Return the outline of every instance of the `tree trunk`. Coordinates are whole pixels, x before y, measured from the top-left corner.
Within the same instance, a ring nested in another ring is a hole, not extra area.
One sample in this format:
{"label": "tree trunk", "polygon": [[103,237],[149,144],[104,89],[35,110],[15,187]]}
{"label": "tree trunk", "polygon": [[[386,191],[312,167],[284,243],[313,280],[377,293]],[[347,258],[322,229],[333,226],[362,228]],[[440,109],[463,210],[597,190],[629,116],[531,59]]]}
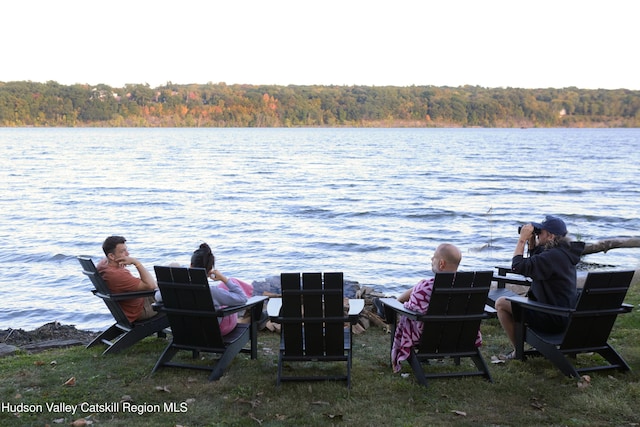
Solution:
{"label": "tree trunk", "polygon": [[584,249],[581,255],[585,255],[600,252],[605,252],[605,253],[611,249],[618,248],[635,248],[640,247],[640,238],[629,238],[627,239],[611,239],[599,241],[594,243],[590,243],[586,244]]}

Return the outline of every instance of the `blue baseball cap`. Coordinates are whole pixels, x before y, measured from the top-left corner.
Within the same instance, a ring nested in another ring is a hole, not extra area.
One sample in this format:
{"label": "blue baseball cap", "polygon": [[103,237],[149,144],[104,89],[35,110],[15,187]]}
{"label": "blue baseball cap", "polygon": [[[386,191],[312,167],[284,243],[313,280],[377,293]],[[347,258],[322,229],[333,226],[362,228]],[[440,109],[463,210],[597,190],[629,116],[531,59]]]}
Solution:
{"label": "blue baseball cap", "polygon": [[541,223],[537,223],[533,222],[532,225],[537,228],[545,230],[552,234],[560,236],[565,236],[567,233],[567,229],[565,224],[563,220],[558,217],[551,215],[546,215],[545,220]]}

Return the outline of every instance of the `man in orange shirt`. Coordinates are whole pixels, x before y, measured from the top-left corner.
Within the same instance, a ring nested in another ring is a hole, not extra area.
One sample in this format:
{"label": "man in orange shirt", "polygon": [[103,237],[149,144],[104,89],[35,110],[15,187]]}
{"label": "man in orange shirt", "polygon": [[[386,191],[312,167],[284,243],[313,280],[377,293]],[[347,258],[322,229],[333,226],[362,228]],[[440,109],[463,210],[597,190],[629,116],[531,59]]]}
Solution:
{"label": "man in orange shirt", "polygon": [[[113,293],[118,293],[151,290],[155,290],[157,286],[155,279],[143,265],[135,258],[130,256],[126,244],[126,239],[121,236],[110,236],[103,242],[103,250],[106,257],[99,262],[97,266],[98,271]],[[130,322],[147,319],[156,315],[151,305],[154,301],[153,297],[147,297],[120,301],[119,303]],[[136,277],[125,267],[132,264],[137,270],[140,277]]]}

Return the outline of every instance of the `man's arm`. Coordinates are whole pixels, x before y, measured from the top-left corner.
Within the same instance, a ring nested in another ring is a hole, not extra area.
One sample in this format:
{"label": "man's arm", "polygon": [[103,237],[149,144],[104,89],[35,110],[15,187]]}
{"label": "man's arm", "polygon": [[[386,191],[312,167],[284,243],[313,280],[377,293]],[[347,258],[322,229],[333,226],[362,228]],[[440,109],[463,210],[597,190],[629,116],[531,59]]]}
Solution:
{"label": "man's arm", "polygon": [[154,278],[148,270],[144,267],[140,261],[132,257],[128,256],[116,261],[120,263],[126,265],[134,265],[139,273],[140,278],[140,282],[138,290],[154,290],[157,288],[157,284]]}

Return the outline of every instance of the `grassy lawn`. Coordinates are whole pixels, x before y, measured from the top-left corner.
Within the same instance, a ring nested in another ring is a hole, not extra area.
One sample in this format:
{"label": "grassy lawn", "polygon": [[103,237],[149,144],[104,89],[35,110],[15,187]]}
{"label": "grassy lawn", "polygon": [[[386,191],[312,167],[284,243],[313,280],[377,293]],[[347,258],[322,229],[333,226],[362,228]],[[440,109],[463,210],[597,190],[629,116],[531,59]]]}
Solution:
{"label": "grassy lawn", "polygon": [[[52,350],[32,355],[21,354],[0,359],[0,393],[1,397],[0,426],[20,426],[69,425],[78,419],[94,426],[302,426],[350,425],[357,426],[475,425],[500,426],[546,425],[569,426],[640,426],[640,311],[637,306],[631,313],[619,316],[610,341],[633,368],[628,374],[612,371],[591,374],[591,385],[579,388],[577,379],[566,378],[546,360],[539,358],[490,365],[494,383],[478,378],[432,380],[427,389],[417,384],[409,366],[405,364],[402,374],[393,374],[389,365],[390,335],[380,328],[372,327],[354,339],[354,359],[351,391],[343,383],[325,382],[283,383],[279,389],[275,387],[279,335],[261,331],[259,338],[259,359],[253,361],[246,354],[239,355],[219,382],[208,382],[206,372],[168,368],[151,375],[151,370],[167,341],[151,337],[120,354],[102,357],[103,348],[86,349],[82,347]],[[484,345],[482,349],[486,361],[508,349],[508,342],[497,321],[493,319],[483,323]],[[635,282],[625,301],[638,306],[640,302],[640,286]],[[451,364],[433,363],[432,369],[449,369]],[[76,385],[64,385],[73,376]],[[53,404],[65,405],[69,407],[47,407]],[[74,405],[78,405],[76,414],[72,413]]]}

